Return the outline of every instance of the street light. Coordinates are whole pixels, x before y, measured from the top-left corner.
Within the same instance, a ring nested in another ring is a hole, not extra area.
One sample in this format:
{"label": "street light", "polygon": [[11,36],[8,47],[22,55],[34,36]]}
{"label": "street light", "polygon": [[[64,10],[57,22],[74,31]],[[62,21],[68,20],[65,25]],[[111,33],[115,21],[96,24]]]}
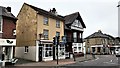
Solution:
{"label": "street light", "polygon": [[41,39],[43,34],[41,32],[39,35],[40,40],[39,41],[41,46]]}

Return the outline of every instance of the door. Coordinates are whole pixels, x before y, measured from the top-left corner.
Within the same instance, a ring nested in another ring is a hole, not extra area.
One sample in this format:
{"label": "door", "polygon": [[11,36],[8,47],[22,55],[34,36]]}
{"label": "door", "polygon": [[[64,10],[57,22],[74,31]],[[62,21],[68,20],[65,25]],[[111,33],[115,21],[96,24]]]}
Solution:
{"label": "door", "polygon": [[44,47],[39,47],[39,61],[42,61],[42,48]]}
{"label": "door", "polygon": [[55,46],[53,46],[53,60],[55,60],[56,53],[55,50]]}

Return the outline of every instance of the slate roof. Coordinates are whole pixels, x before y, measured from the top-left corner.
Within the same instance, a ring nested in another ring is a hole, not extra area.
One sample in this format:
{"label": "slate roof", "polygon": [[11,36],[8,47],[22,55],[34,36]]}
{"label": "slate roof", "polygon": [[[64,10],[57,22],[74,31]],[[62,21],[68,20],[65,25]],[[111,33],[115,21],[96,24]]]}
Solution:
{"label": "slate roof", "polygon": [[60,17],[62,16],[56,15],[50,12],[37,7],[30,5],[26,3],[23,3],[29,6],[33,9],[39,13],[37,14],[46,15],[50,17],[64,21],[64,18]]}
{"label": "slate roof", "polygon": [[[65,20],[65,29],[70,29],[69,26],[70,25],[73,23],[76,18],[78,18],[80,21],[83,27],[83,28],[87,28],[86,27],[79,13],[80,12],[76,12],[74,13],[73,13],[69,15],[64,16]],[[68,26],[67,27],[67,25],[68,25]]]}
{"label": "slate roof", "polygon": [[106,38],[114,40],[116,39],[112,36],[108,34],[103,34],[101,30],[97,30],[99,31],[92,34],[85,38],[85,39],[96,38]]}
{"label": "slate roof", "polygon": [[96,38],[108,38],[108,36],[104,34],[100,31],[96,32],[92,34],[85,38],[85,39]]}
{"label": "slate roof", "polygon": [[17,20],[17,19],[12,13],[7,11],[6,7],[0,6],[0,15],[6,17],[11,18]]}

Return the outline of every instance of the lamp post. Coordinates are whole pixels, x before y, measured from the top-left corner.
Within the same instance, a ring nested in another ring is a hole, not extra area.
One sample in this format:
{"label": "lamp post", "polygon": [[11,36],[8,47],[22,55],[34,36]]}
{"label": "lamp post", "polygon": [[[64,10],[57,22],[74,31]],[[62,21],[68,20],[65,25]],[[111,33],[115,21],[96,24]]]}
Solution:
{"label": "lamp post", "polygon": [[41,41],[42,33],[40,33],[39,36],[40,40],[39,41],[41,46]]}

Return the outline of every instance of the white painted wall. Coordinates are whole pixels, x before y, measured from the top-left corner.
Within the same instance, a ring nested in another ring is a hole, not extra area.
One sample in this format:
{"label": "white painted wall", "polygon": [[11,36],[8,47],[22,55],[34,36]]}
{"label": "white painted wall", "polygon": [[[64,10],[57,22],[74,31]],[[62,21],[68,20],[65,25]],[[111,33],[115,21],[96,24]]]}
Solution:
{"label": "white painted wall", "polygon": [[36,46],[29,46],[28,49],[29,49],[28,53],[23,52],[25,51],[25,47],[16,47],[15,50],[15,57],[20,58],[26,59],[34,61],[36,61]]}

